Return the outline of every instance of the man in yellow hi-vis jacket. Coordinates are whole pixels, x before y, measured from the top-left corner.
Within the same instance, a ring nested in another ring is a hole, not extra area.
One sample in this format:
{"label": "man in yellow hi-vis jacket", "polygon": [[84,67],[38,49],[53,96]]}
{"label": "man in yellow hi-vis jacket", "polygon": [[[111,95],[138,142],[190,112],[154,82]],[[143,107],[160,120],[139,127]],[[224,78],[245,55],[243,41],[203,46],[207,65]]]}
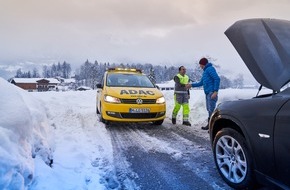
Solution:
{"label": "man in yellow hi-vis jacket", "polygon": [[189,77],[184,73],[186,73],[186,69],[184,66],[180,66],[182,67],[179,67],[179,73],[175,76],[174,77],[175,85],[174,98],[175,102],[175,106],[173,110],[172,117],[172,123],[175,124],[176,124],[176,117],[182,105],[183,109],[183,125],[191,126],[191,124],[188,120],[189,116],[189,88],[188,90],[187,85],[189,82]]}

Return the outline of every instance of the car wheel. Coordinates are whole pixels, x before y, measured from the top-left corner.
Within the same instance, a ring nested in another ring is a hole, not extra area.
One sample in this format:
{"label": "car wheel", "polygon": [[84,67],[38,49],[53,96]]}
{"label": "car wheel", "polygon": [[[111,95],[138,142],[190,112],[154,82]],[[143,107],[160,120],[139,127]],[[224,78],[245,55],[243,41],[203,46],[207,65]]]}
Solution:
{"label": "car wheel", "polygon": [[102,105],[100,105],[100,112],[99,110],[100,116],[100,121],[105,124],[109,124],[109,122],[103,118],[102,111]]}
{"label": "car wheel", "polygon": [[98,106],[96,104],[96,113],[99,114],[100,114],[99,109],[98,111]]}
{"label": "car wheel", "polygon": [[161,125],[162,124],[164,120],[157,120],[159,121],[154,121],[153,124],[156,125]]}
{"label": "car wheel", "polygon": [[217,167],[218,171],[226,183],[230,186],[236,189],[252,188],[254,183],[253,175],[252,160],[248,149],[246,143],[245,138],[239,133],[235,130],[230,128],[224,128],[219,131],[215,137],[213,144],[214,159]]}

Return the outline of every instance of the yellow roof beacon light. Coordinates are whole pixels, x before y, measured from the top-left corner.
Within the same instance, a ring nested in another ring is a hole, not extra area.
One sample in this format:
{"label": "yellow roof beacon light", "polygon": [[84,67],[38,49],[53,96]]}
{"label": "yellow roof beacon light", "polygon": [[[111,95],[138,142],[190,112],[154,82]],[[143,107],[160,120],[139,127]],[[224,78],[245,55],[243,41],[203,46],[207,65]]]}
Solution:
{"label": "yellow roof beacon light", "polygon": [[141,69],[129,68],[107,68],[107,71],[122,71],[133,72],[137,72],[142,73],[142,70]]}

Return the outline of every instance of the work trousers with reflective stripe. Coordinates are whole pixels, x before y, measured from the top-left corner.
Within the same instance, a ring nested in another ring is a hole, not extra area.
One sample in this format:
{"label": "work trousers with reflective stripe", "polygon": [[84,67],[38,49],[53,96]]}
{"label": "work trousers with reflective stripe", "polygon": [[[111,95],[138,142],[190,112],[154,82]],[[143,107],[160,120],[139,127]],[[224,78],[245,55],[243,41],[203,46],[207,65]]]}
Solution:
{"label": "work trousers with reflective stripe", "polygon": [[183,121],[188,121],[189,115],[189,102],[188,104],[189,97],[188,93],[178,93],[174,95],[175,104],[172,115],[172,118],[176,118],[177,115],[182,105],[183,109]]}

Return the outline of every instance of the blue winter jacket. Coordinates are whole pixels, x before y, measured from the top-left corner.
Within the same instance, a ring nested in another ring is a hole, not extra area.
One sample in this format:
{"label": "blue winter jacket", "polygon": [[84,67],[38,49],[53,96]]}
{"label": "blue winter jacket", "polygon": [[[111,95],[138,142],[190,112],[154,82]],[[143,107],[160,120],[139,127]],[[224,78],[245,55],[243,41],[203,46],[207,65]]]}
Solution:
{"label": "blue winter jacket", "polygon": [[217,91],[219,90],[220,80],[219,76],[218,76],[216,71],[214,67],[213,67],[211,63],[207,63],[204,68],[203,70],[204,70],[202,77],[200,81],[196,83],[192,83],[192,87],[198,87],[203,86],[205,94],[209,94],[211,92]]}

